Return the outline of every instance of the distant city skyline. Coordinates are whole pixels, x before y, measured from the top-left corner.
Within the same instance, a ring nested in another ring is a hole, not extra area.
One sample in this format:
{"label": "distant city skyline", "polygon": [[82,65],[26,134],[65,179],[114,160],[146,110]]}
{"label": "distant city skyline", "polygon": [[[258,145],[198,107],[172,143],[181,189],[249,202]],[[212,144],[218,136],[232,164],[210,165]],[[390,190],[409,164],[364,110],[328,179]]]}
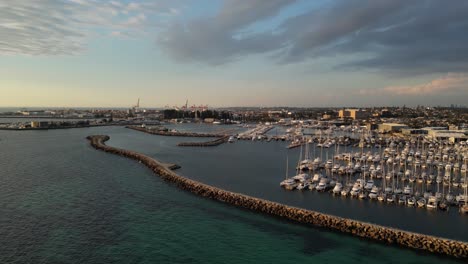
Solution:
{"label": "distant city skyline", "polygon": [[0,0],[0,107],[132,107],[140,97],[142,107],[182,106],[188,98],[190,105],[207,104],[214,107],[257,106],[296,106],[303,107],[376,106],[457,105],[468,106],[468,35],[464,33],[468,27],[468,2],[459,0],[449,2],[430,0],[421,1],[307,0],[143,0],[139,1],[121,0],[109,1],[87,0],[32,0],[16,1]]}

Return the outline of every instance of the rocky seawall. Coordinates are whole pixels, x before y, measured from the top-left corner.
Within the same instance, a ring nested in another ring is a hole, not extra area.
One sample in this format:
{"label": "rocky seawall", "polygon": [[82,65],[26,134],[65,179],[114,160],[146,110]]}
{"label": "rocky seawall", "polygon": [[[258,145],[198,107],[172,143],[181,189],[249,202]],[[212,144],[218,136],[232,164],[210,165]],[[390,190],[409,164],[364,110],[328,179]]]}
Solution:
{"label": "rocky seawall", "polygon": [[460,258],[468,258],[468,243],[415,233],[358,221],[342,218],[313,211],[294,207],[249,196],[224,190],[183,177],[170,170],[162,163],[152,158],[134,151],[120,149],[108,146],[104,143],[110,138],[108,136],[100,135],[87,137],[93,147],[104,151],[137,160],[145,165],[165,180],[173,183],[178,187],[200,196],[205,197],[236,206],[284,218],[298,222],[324,228],[349,234],[356,236],[394,245],[402,246],[423,251]]}
{"label": "rocky seawall", "polygon": [[178,143],[178,146],[185,147],[211,147],[220,145],[227,142],[229,137],[228,136],[224,136],[224,137],[217,139],[209,141],[203,142],[184,142]]}
{"label": "rocky seawall", "polygon": [[146,133],[156,135],[166,136],[185,137],[217,137],[219,138],[227,136],[225,134],[205,133],[204,133],[182,132],[178,131],[153,130],[142,127],[132,126],[127,126],[127,128]]}

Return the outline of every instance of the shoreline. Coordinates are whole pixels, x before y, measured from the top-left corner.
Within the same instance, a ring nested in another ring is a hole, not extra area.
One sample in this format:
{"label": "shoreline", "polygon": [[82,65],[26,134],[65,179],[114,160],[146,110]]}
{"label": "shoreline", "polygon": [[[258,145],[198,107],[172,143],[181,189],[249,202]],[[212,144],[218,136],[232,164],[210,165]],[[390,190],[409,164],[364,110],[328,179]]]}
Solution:
{"label": "shoreline", "polygon": [[164,164],[152,158],[137,152],[128,150],[120,149],[108,146],[104,143],[110,139],[109,136],[99,135],[87,137],[90,142],[91,146],[97,149],[114,154],[130,158],[139,161],[145,165],[164,180],[174,183],[181,189],[192,192],[197,195],[219,201],[224,203],[283,218],[297,222],[340,232],[367,239],[418,250],[459,258],[468,258],[468,243],[464,242],[431,236],[363,222],[339,217],[299,208],[228,191],[192,180],[179,175],[164,166]]}

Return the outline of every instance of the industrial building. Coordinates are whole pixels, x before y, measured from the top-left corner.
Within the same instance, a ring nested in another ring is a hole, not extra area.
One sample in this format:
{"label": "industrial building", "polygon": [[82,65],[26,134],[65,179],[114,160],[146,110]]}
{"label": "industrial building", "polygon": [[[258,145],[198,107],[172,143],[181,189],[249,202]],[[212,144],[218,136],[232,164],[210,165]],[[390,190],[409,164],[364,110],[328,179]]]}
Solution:
{"label": "industrial building", "polygon": [[407,135],[426,135],[428,134],[428,130],[420,129],[402,128],[404,129],[401,129],[402,134]]}
{"label": "industrial building", "polygon": [[428,133],[428,137],[436,138],[439,139],[444,140],[448,140],[452,142],[457,142],[461,141],[466,140],[468,139],[468,130],[429,130]]}
{"label": "industrial building", "polygon": [[395,123],[381,123],[383,124],[379,124],[378,129],[379,131],[384,132],[401,132],[403,128],[404,129],[408,129],[409,128],[407,125]]}

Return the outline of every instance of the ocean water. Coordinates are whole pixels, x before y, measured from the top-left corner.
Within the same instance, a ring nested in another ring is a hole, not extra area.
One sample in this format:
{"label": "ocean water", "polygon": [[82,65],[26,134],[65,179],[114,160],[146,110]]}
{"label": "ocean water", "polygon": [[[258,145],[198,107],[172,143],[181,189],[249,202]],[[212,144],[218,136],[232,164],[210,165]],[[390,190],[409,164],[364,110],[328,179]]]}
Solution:
{"label": "ocean water", "polygon": [[[210,149],[190,148],[182,150],[173,144],[184,139],[153,136],[119,127],[104,127],[49,131],[0,131],[0,238],[2,242],[0,249],[0,263],[303,263],[307,261],[322,263],[456,263],[455,260],[401,248],[393,247],[271,217],[195,196],[163,181],[137,162],[95,150],[88,145],[85,136],[92,134],[109,134],[112,138],[109,144],[147,153],[162,160],[181,164],[183,168],[179,173],[213,184],[239,191],[244,187],[245,193],[268,197],[276,193],[276,201],[290,196],[285,202],[303,201],[313,207],[319,196],[330,206],[337,203],[344,211],[358,206],[341,202],[325,195],[301,195],[291,192],[282,192],[277,185],[277,178],[283,178],[283,170],[272,175],[272,170],[284,166],[283,162],[264,168],[264,161],[254,158],[261,149],[265,159],[274,157],[267,154],[277,147],[282,161],[283,147],[274,143],[255,146],[240,142]],[[368,214],[377,214],[386,219],[385,211],[370,206],[365,209]],[[461,218],[466,225],[467,219],[454,214],[447,214],[451,222]],[[266,183],[271,178],[274,183],[274,190]],[[444,226],[445,219],[434,216]],[[216,159],[206,165],[207,159],[212,159]],[[243,151],[238,156],[235,151]],[[204,171],[209,175],[200,175]]]}

